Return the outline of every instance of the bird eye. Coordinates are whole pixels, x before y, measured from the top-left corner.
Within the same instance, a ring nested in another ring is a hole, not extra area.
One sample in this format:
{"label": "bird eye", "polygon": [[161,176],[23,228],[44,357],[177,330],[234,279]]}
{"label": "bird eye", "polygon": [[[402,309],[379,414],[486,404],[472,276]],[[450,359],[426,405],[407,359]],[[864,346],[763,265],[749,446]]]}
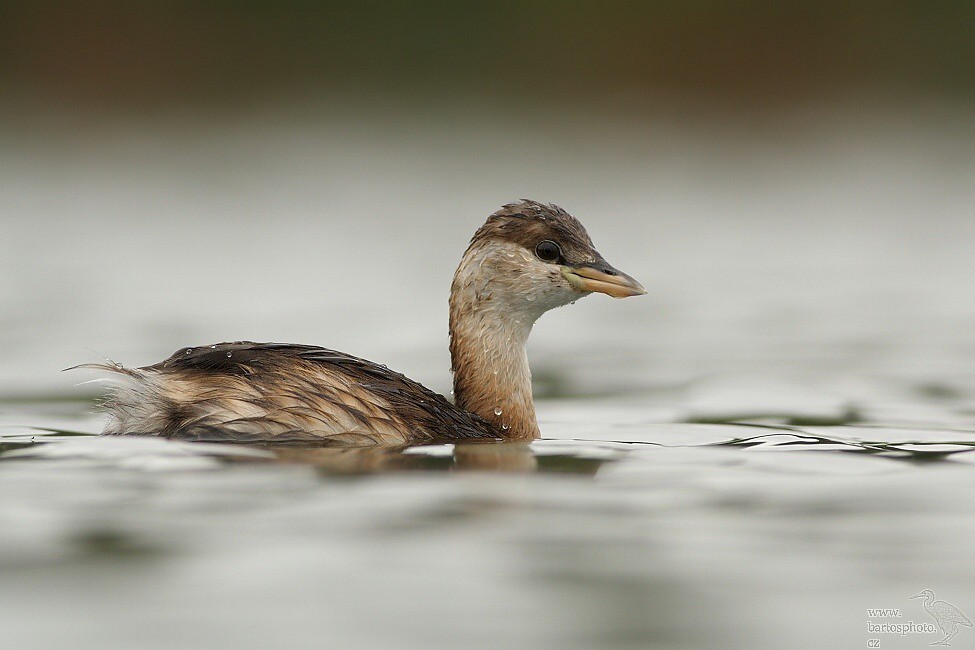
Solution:
{"label": "bird eye", "polygon": [[562,258],[562,251],[558,244],[549,240],[545,240],[537,244],[535,251],[537,257],[541,260],[547,262],[556,262]]}

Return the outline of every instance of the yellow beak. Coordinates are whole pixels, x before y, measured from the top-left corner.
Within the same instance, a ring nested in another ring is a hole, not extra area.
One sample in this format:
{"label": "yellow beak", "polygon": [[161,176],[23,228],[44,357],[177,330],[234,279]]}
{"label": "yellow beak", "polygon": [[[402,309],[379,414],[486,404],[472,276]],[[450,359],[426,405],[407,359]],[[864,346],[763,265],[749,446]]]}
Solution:
{"label": "yellow beak", "polygon": [[600,292],[616,298],[622,298],[647,294],[645,288],[633,278],[606,264],[602,271],[589,266],[581,266],[575,267],[561,266],[561,273],[574,289],[581,292]]}

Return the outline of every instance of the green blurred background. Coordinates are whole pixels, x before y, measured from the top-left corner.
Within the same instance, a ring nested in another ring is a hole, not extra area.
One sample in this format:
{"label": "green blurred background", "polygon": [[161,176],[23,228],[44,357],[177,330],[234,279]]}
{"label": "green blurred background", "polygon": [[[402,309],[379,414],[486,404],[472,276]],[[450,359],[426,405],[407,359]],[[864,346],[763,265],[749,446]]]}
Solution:
{"label": "green blurred background", "polygon": [[149,110],[181,104],[227,106],[350,94],[387,95],[433,103],[474,95],[488,103],[523,105],[581,102],[607,108],[637,109],[646,100],[733,110],[785,105],[868,93],[929,94],[970,97],[975,86],[975,2],[762,1],[615,1],[595,3],[542,1],[485,3],[428,1],[404,2],[5,2],[0,8],[0,75],[4,95],[24,106],[79,110],[134,109]]}

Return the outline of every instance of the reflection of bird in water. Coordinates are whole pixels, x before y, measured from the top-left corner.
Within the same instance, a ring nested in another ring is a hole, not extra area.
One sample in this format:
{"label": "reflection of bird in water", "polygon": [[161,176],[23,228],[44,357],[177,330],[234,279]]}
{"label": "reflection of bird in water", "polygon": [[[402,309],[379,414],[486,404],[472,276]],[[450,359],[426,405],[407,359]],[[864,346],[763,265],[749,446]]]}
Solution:
{"label": "reflection of bird in water", "polygon": [[450,294],[450,345],[456,406],[416,382],[376,364],[346,354],[312,346],[239,342],[184,349],[158,364],[134,370],[111,364],[94,366],[111,372],[117,384],[105,407],[113,419],[105,433],[157,435],[181,439],[402,445],[439,441],[499,438],[512,441],[528,441],[538,437],[525,344],[535,321],[547,311],[596,291],[619,298],[646,293],[637,281],[609,265],[595,249],[582,224],[559,207],[527,201],[502,207],[476,232],[455,273]]}
{"label": "reflection of bird in water", "polygon": [[538,470],[538,460],[527,443],[488,444],[473,441],[455,444],[450,456],[402,453],[402,448],[380,446],[356,447],[276,445],[267,446],[277,459],[292,464],[305,464],[314,466],[328,474],[366,474],[401,470],[482,471],[521,473],[530,473]]}
{"label": "reflection of bird in water", "polygon": [[924,598],[923,606],[927,613],[933,617],[945,636],[943,640],[929,644],[934,645],[951,646],[950,641],[959,631],[959,626],[973,627],[972,621],[956,607],[943,600],[935,600],[935,595],[930,589],[926,589],[910,598],[912,599]]}

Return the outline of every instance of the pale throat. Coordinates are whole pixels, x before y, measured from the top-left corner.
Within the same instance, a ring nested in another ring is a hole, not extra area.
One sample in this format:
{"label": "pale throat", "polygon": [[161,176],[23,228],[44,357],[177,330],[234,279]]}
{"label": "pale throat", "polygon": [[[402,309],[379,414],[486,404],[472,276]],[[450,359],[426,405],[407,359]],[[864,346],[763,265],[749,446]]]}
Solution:
{"label": "pale throat", "polygon": [[511,318],[500,320],[495,316],[468,313],[459,323],[452,319],[451,343],[454,395],[457,405],[480,416],[498,427],[505,438],[527,440],[535,439],[539,435],[532,396],[531,378],[526,343],[535,319]]}
{"label": "pale throat", "polygon": [[546,308],[523,296],[531,294],[511,290],[511,286],[502,286],[506,277],[490,265],[482,265],[480,256],[465,260],[455,277],[450,300],[450,329],[454,395],[457,405],[496,425],[505,439],[523,441],[535,439],[539,436],[532,395],[531,376],[526,348],[526,344],[533,325]]}

